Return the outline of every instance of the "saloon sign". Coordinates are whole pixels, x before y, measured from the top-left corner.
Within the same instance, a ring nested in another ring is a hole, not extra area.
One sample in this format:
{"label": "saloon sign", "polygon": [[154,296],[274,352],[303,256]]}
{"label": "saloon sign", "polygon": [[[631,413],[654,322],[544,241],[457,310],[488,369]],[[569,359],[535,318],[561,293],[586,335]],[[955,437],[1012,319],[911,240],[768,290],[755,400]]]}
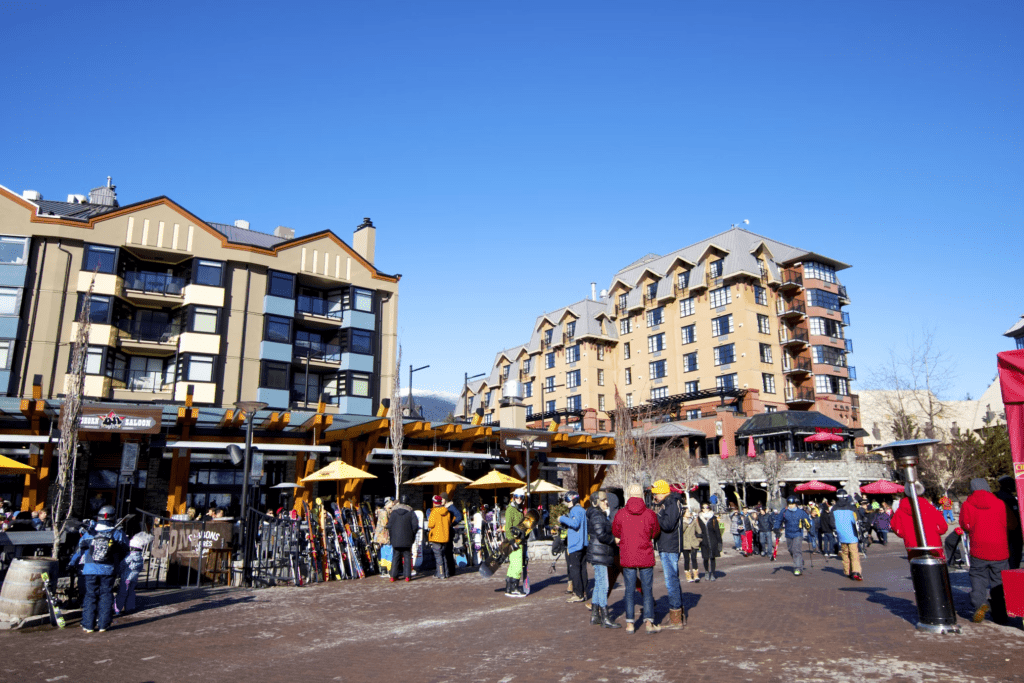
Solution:
{"label": "saloon sign", "polygon": [[86,431],[117,432],[147,433],[154,434],[160,431],[162,409],[130,406],[117,406],[98,404],[85,404],[82,409],[79,429]]}

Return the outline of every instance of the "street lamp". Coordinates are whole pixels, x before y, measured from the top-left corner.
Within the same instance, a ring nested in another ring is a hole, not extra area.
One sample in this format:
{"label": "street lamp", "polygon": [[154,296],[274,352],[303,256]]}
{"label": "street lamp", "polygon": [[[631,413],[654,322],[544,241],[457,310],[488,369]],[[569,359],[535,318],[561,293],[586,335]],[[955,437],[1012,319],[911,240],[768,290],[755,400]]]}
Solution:
{"label": "street lamp", "polygon": [[[484,372],[473,376],[469,376],[468,373],[464,373],[465,377],[464,380],[464,390],[463,394],[464,400],[464,419],[468,419],[468,381],[482,377],[489,373]],[[411,377],[410,382],[411,384]]]}
{"label": "street lamp", "polygon": [[412,364],[410,364],[409,369],[409,417],[414,419],[414,409],[412,389],[412,381],[414,372],[429,368],[431,366],[427,365],[417,368],[413,368]]}
{"label": "street lamp", "polygon": [[251,476],[252,440],[253,420],[255,413],[266,408],[269,404],[259,401],[239,401],[234,403],[235,407],[244,412],[246,416],[246,435],[243,464],[244,477],[243,478],[241,498],[241,527],[240,540],[243,550],[243,582],[248,582],[250,578],[250,553],[248,543],[248,508],[249,486]]}
{"label": "street lamp", "polygon": [[871,451],[891,450],[897,467],[903,470],[907,496],[911,507],[916,540],[915,547],[907,546],[919,617],[917,629],[933,633],[960,633],[961,629],[957,624],[947,564],[939,559],[940,548],[927,545],[917,492],[915,486],[918,482],[917,467],[919,460],[919,447],[940,442],[934,439],[918,439],[893,442],[878,447]]}

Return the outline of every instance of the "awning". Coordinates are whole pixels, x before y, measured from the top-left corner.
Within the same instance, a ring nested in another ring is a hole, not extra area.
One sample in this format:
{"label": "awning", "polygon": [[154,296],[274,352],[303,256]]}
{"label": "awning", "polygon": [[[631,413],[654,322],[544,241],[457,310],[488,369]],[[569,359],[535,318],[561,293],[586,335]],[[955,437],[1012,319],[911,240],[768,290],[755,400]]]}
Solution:
{"label": "awning", "polygon": [[[278,444],[253,443],[252,448],[267,452],[306,452],[327,453],[331,452],[331,447],[326,445]],[[244,448],[246,442],[230,442],[192,441],[178,441],[166,443],[166,449],[184,449],[207,450],[226,449],[233,445]]]}
{"label": "awning", "polygon": [[849,427],[816,411],[781,411],[773,413],[766,413],[755,415],[745,421],[736,432],[736,437],[759,436],[769,432],[777,432],[784,430],[791,432],[799,431],[805,433],[813,433],[819,429],[838,430],[848,435],[851,431]]}
{"label": "awning", "polygon": [[[497,456],[469,453],[458,451],[438,451],[401,449],[403,456],[435,458],[446,458],[500,461]],[[611,460],[598,460],[579,458],[549,457],[546,462],[556,464],[580,464],[601,466],[606,465],[617,465],[619,461]],[[393,456],[393,449],[387,448],[375,448],[370,452],[370,456],[382,455]]]}

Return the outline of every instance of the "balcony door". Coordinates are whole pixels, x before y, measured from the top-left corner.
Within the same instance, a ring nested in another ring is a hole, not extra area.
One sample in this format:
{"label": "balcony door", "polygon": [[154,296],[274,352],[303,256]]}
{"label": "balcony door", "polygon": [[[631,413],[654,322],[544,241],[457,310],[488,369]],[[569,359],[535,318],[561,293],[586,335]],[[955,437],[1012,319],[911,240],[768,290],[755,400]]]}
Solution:
{"label": "balcony door", "polygon": [[127,384],[130,391],[155,392],[161,390],[164,367],[163,358],[131,357]]}

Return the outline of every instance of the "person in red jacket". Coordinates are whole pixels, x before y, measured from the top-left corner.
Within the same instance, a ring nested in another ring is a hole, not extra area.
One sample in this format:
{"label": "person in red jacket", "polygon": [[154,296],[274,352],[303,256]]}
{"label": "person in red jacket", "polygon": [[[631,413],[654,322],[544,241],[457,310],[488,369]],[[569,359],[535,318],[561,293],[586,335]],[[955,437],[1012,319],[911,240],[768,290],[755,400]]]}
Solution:
{"label": "person in red jacket", "polygon": [[[1007,517],[1005,504],[991,492],[988,482],[980,477],[970,482],[971,493],[961,507],[960,524],[970,539],[970,565],[969,574],[971,585],[970,600],[974,612],[972,620],[980,624],[991,607],[988,601],[990,591],[1001,594],[1002,582],[1001,572],[1009,569],[1009,551],[1007,539]],[[1003,604],[999,604],[999,614],[1003,613]],[[994,619],[1002,621],[995,613]],[[994,604],[1002,601],[992,600]]]}
{"label": "person in red jacket", "polygon": [[[943,514],[923,496],[924,486],[917,481],[918,491],[918,499],[927,547],[939,547],[940,557],[945,560],[942,537],[948,530],[948,525]],[[917,543],[911,505],[902,503],[890,519],[890,525],[893,532],[902,539],[907,547],[916,547]]]}
{"label": "person in red jacket", "polygon": [[631,484],[626,492],[628,500],[625,507],[617,512],[613,522],[612,532],[620,551],[620,559],[625,590],[626,633],[634,633],[634,601],[636,580],[639,574],[643,597],[643,616],[648,634],[658,633],[662,629],[655,622],[653,591],[653,569],[655,562],[653,540],[661,533],[657,515],[644,504],[642,487],[638,484]]}

